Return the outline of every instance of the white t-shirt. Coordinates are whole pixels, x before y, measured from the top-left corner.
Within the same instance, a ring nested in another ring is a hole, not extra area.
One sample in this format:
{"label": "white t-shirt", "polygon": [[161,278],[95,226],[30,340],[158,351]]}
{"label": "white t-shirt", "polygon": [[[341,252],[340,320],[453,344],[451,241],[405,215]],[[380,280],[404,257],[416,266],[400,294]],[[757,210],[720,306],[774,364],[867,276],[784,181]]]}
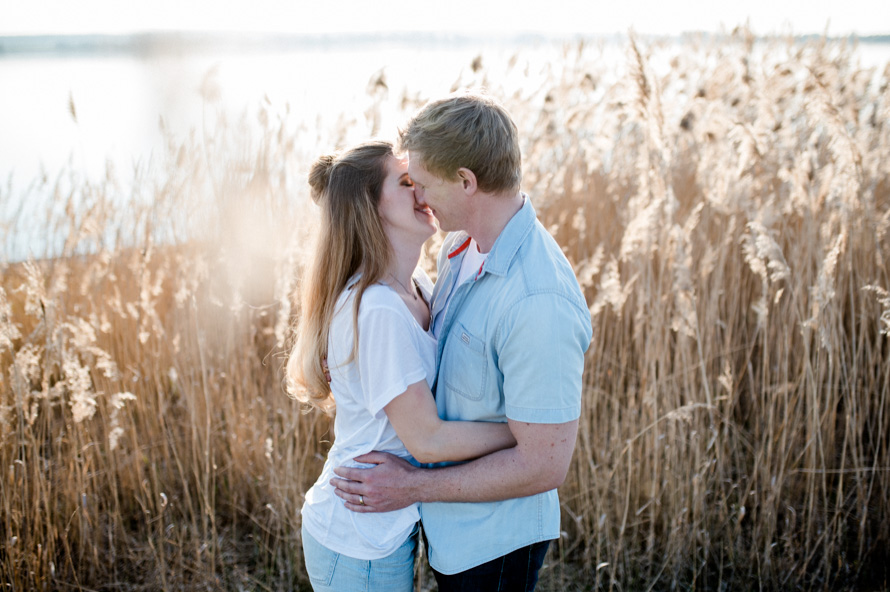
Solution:
{"label": "white t-shirt", "polygon": [[447,311],[453,295],[459,286],[464,283],[467,279],[476,277],[487,257],[488,253],[480,253],[476,241],[472,238],[470,243],[464,254],[458,276],[457,281],[452,285],[452,289],[448,295],[444,309],[438,315],[432,328],[434,335],[438,337]]}
{"label": "white t-shirt", "polygon": [[[347,289],[340,295],[330,329],[327,360],[331,377],[331,388],[336,404],[334,427],[334,442],[320,477],[307,494],[302,510],[303,525],[316,540],[332,551],[363,560],[379,559],[393,553],[409,536],[420,516],[417,503],[398,511],[383,513],[357,513],[349,511],[329,483],[336,466],[368,466],[353,462],[354,457],[376,450],[388,452],[413,461],[385,414],[384,407],[414,383],[424,379],[431,383],[434,376],[436,339],[419,325],[399,295],[387,285],[378,284],[369,287],[363,294],[358,319],[359,345],[357,359],[348,362],[353,350],[353,323],[354,289]],[[428,302],[433,285],[427,275],[418,269],[414,277]]]}

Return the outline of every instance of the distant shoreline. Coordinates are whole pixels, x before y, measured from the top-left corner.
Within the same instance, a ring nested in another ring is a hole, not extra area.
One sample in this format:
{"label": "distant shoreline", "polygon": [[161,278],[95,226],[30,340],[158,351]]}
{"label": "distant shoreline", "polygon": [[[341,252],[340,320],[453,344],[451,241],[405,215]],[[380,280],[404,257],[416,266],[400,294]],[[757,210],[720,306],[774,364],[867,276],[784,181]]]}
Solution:
{"label": "distant shoreline", "polygon": [[[627,33],[585,35],[581,34],[558,35],[527,32],[489,37],[471,36],[454,33],[356,33],[308,35],[303,34],[198,32],[148,32],[144,33],[115,35],[108,34],[0,36],[0,58],[13,55],[23,56],[32,55],[150,55],[175,53],[199,53],[231,50],[255,52],[267,52],[271,50],[316,49],[329,50],[338,48],[386,45],[403,46],[416,46],[418,35],[422,35],[422,43],[426,46],[463,47],[475,45],[486,46],[494,44],[523,45],[596,40],[606,42],[622,42],[628,38]],[[828,41],[850,41],[862,44],[890,44],[890,34],[859,36],[826,36],[810,34],[793,36],[795,42],[807,42],[824,38]],[[651,40],[722,39],[732,33],[686,32],[676,35],[637,35],[642,39]],[[763,41],[786,37],[778,35],[765,35],[755,37]]]}
{"label": "distant shoreline", "polygon": [[[385,45],[410,47],[417,45],[417,37],[401,33],[307,34],[187,32],[153,32],[130,34],[0,36],[0,56],[16,54],[21,55],[120,54],[143,55],[178,53],[198,53],[234,50],[245,52],[258,52],[297,50],[327,50]],[[462,47],[476,45],[485,46],[494,43],[529,44],[577,40],[581,37],[547,35],[532,33],[488,38],[446,33],[423,34],[422,42],[423,46]],[[605,40],[619,41],[623,37],[617,35],[601,37]]]}

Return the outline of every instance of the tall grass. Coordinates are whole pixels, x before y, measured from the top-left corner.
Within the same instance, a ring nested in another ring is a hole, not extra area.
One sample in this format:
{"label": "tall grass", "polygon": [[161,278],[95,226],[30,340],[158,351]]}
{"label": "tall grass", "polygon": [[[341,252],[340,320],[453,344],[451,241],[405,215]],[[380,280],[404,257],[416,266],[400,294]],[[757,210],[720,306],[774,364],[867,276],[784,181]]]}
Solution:
{"label": "tall grass", "polygon": [[[746,30],[717,41],[691,39],[669,46],[628,40],[626,60],[616,65],[593,43],[565,46],[549,69],[531,83],[509,85],[535,65],[523,52],[493,72],[482,55],[454,86],[487,86],[509,105],[524,137],[524,189],[574,265],[591,307],[595,332],[588,356],[579,438],[569,478],[562,488],[564,531],[543,569],[541,589],[887,589],[890,534],[890,280],[887,267],[890,212],[890,67],[878,73],[858,66],[855,47],[837,42],[755,41]],[[167,157],[125,184],[111,174],[99,185],[70,174],[35,183],[34,193],[56,192],[46,219],[54,257],[2,267],[0,301],[0,579],[11,589],[291,589],[306,585],[298,537],[301,497],[317,475],[331,434],[328,418],[301,410],[283,392],[281,370],[300,267],[312,242],[314,213],[307,204],[304,175],[315,152],[374,132],[387,108],[407,114],[425,98],[372,84],[360,117],[320,131],[259,109],[255,117],[233,122],[214,110],[209,85],[207,126],[186,139],[171,138]],[[23,232],[8,218],[7,245]]]}
{"label": "tall grass", "polygon": [[[775,589],[887,584],[887,545],[890,486],[887,325],[888,183],[888,70],[878,79],[856,67],[852,48],[841,45],[776,43],[764,48],[743,33],[724,44],[678,50],[666,75],[654,75],[645,48],[631,42],[628,74],[596,100],[584,100],[597,89],[581,68],[548,88],[554,107],[537,130],[550,141],[534,147],[528,164],[550,161],[529,175],[557,239],[568,248],[590,300],[596,332],[589,355],[588,388],[573,472],[564,493],[569,520],[563,553],[580,559],[597,587],[655,588],[691,585],[708,589],[764,587]],[[558,98],[580,94],[569,106]]]}

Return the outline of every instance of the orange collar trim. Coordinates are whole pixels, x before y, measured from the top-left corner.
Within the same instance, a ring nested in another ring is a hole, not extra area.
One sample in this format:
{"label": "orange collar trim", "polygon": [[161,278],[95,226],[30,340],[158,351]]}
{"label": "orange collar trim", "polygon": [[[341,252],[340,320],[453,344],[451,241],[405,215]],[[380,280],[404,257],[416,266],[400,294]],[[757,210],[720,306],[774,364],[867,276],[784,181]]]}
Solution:
{"label": "orange collar trim", "polygon": [[472,239],[471,237],[468,237],[464,243],[458,247],[458,248],[448,255],[448,260],[456,256],[465,250],[469,246]]}

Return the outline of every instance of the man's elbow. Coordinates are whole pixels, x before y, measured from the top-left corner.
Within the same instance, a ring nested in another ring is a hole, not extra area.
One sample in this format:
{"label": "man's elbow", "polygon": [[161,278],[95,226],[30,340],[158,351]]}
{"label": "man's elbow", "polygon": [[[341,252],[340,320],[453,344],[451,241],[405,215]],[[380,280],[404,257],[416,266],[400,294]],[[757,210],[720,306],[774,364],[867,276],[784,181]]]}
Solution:
{"label": "man's elbow", "polygon": [[569,463],[564,463],[557,459],[547,459],[547,461],[539,463],[531,471],[531,478],[528,483],[533,490],[528,495],[532,495],[556,489],[564,483],[568,475]]}
{"label": "man's elbow", "polygon": [[524,474],[528,477],[527,481],[529,488],[534,490],[531,494],[552,490],[561,486],[566,480],[571,464],[576,438],[578,420],[561,424],[551,424],[540,425],[518,422],[511,422],[511,427],[518,442],[516,456]]}
{"label": "man's elbow", "polygon": [[568,472],[568,466],[562,467],[556,466],[558,467],[552,467],[542,475],[543,482],[542,485],[542,491],[548,491],[559,488],[566,480]]}

